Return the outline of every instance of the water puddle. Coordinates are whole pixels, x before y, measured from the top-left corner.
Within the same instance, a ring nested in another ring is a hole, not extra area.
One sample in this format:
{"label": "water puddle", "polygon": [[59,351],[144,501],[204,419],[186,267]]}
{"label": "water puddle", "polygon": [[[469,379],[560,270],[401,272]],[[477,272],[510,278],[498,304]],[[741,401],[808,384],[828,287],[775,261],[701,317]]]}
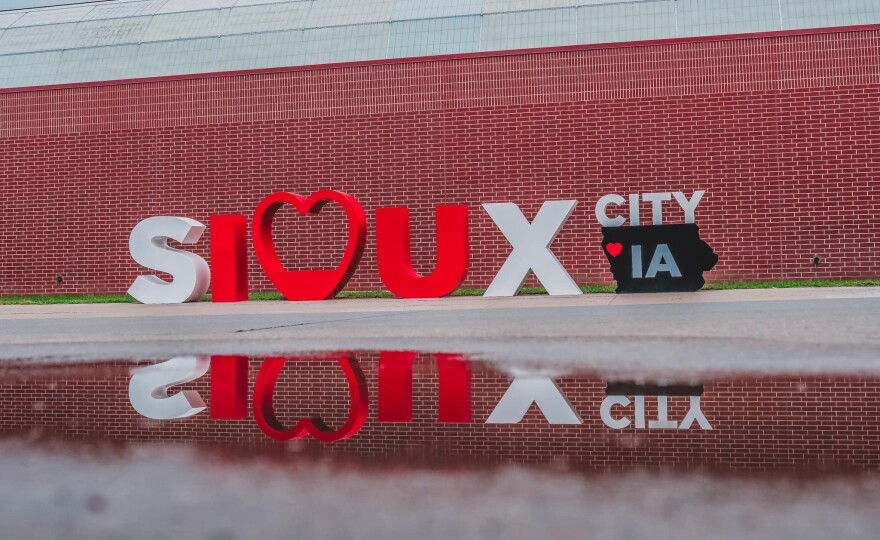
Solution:
{"label": "water puddle", "polygon": [[235,456],[262,456],[299,463],[315,460],[366,467],[486,469],[515,464],[573,471],[694,470],[713,472],[846,473],[877,470],[880,465],[880,377],[856,375],[729,375],[696,380],[613,378],[546,365],[528,368],[477,361],[452,353],[422,354],[394,351],[358,351],[264,358],[191,356],[159,360],[80,362],[17,361],[0,363],[0,435],[10,443],[70,447],[97,445],[130,448],[152,443],[206,449]]}

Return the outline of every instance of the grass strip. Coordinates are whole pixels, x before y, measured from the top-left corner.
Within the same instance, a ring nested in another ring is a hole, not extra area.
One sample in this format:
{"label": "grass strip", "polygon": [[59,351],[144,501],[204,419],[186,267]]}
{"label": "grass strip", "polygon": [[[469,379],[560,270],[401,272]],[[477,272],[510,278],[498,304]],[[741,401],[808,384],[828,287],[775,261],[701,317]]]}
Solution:
{"label": "grass strip", "polygon": [[[822,287],[871,287],[880,286],[880,279],[874,280],[826,280],[804,281],[774,281],[718,283],[706,284],[704,290],[765,289]],[[36,295],[0,297],[0,305],[32,305],[77,304],[128,303],[136,303],[133,297],[127,295]],[[341,291],[337,297],[341,299],[356,298],[395,298],[388,290],[372,291]],[[259,292],[249,294],[250,301],[265,301],[284,300],[283,296],[277,292]],[[581,290],[585,293],[614,293],[615,285],[582,285]],[[485,289],[462,288],[455,291],[449,296],[483,296]],[[539,287],[534,288],[523,288],[521,294],[529,295],[546,294],[546,289]],[[210,301],[212,295],[205,295],[200,301]]]}

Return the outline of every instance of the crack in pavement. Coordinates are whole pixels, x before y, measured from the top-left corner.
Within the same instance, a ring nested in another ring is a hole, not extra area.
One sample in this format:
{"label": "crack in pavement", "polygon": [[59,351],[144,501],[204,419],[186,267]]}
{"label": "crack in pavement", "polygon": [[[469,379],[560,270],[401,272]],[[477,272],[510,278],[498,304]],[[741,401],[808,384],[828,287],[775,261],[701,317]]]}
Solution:
{"label": "crack in pavement", "polygon": [[242,333],[258,331],[305,326],[330,323],[343,322],[358,320],[374,319],[384,317],[395,316],[405,314],[402,312],[394,312],[390,313],[386,313],[362,317],[351,317],[339,319],[298,323],[283,325],[236,330],[235,333]]}

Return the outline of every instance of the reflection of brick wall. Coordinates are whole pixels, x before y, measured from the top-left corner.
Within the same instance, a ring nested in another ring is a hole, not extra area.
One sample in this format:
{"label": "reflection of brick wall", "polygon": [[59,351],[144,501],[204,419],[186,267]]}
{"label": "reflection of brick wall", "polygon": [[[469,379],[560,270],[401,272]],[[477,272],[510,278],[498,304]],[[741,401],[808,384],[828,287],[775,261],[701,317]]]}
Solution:
{"label": "reflection of brick wall", "polygon": [[[0,372],[0,432],[6,436],[28,434],[69,439],[218,443],[232,447],[341,455],[352,454],[378,460],[455,464],[464,463],[518,463],[567,464],[575,468],[600,469],[660,466],[741,470],[795,469],[878,469],[880,457],[880,377],[752,377],[706,381],[701,407],[714,429],[702,432],[695,425],[689,430],[610,430],[599,419],[599,406],[605,395],[605,382],[591,375],[560,378],[558,384],[585,422],[579,426],[550,426],[534,406],[521,424],[500,426],[483,424],[509,384],[510,378],[482,364],[473,364],[473,424],[437,424],[436,369],[431,357],[423,356],[416,362],[413,387],[414,411],[412,423],[377,423],[377,355],[356,355],[366,376],[370,395],[370,416],[364,428],[351,439],[326,445],[312,440],[277,443],[260,432],[250,413],[248,420],[212,420],[208,411],[189,419],[159,422],[140,417],[128,403],[129,363],[9,367]],[[320,414],[332,426],[340,426],[349,407],[344,377],[333,364],[288,362],[278,385],[279,418],[291,425],[295,418]],[[687,411],[687,397],[670,397],[669,417],[680,421]],[[210,406],[208,376],[182,388],[197,388]],[[250,360],[251,389],[261,362]],[[647,419],[657,416],[653,398],[648,397]]]}
{"label": "reflection of brick wall", "polygon": [[[592,207],[602,194],[704,189],[709,193],[696,213],[704,236],[722,258],[708,280],[873,277],[880,275],[880,181],[880,128],[879,29],[872,29],[728,40],[704,40],[648,45],[377,64],[0,93],[0,246],[0,294],[123,292],[140,270],[128,257],[127,236],[138,220],[157,214],[190,216],[207,224],[212,213],[251,214],[263,196],[280,189],[307,194],[324,187],[351,192],[365,207],[370,225],[369,246],[349,288],[380,289],[375,259],[374,210],[380,206],[405,205],[413,209],[415,266],[423,272],[433,266],[433,205],[464,204],[471,206],[473,268],[466,285],[486,287],[510,249],[479,204],[513,200],[531,217],[544,199],[576,198],[580,204],[555,243],[555,253],[580,284],[611,281]],[[282,258],[293,267],[332,267],[342,254],[341,211],[328,208],[324,217],[281,227]],[[253,290],[270,289],[252,255],[250,263]],[[809,265],[813,254],[824,259],[819,269]],[[195,250],[207,256],[207,235]],[[669,218],[681,219],[670,203]]]}

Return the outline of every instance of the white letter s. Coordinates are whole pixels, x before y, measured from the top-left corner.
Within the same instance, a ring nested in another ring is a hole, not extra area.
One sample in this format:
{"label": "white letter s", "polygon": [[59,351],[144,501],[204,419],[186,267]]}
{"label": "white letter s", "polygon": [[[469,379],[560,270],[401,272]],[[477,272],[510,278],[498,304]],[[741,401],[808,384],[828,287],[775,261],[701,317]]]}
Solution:
{"label": "white letter s", "polygon": [[129,244],[131,256],[138,263],[147,268],[172,274],[173,281],[169,283],[154,275],[139,276],[128,290],[128,294],[144,304],[166,304],[187,302],[199,299],[207,291],[210,281],[210,270],[205,260],[196,254],[169,247],[167,243],[169,238],[185,244],[195,244],[206,228],[202,223],[188,218],[165,216],[159,216],[146,219],[137,224],[131,233]]}

